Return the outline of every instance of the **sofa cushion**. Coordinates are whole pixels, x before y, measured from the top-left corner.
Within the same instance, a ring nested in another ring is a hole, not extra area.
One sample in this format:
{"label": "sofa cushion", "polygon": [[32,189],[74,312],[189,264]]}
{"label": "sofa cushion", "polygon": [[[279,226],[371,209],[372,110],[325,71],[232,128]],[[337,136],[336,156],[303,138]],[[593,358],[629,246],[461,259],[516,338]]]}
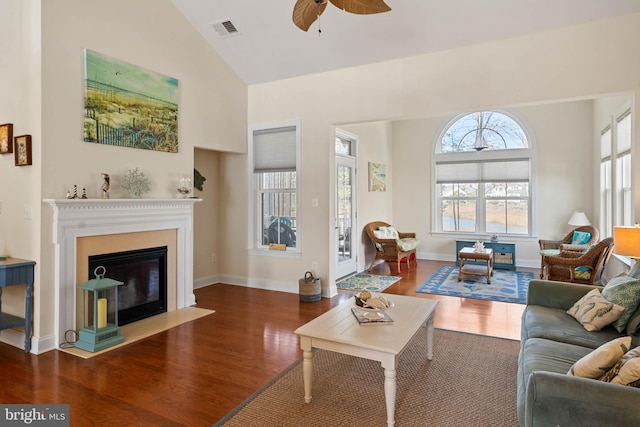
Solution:
{"label": "sofa cushion", "polygon": [[580,322],[587,331],[598,331],[618,319],[624,310],[624,307],[615,304],[607,300],[603,297],[598,289],[593,289],[574,304],[567,312],[570,315]]}
{"label": "sofa cushion", "polygon": [[523,313],[521,331],[521,338],[523,343],[530,338],[543,338],[551,340],[585,347],[588,349],[594,349],[607,342],[619,337],[621,335],[609,325],[599,331],[589,332],[562,308],[555,308],[533,305],[528,305]]}
{"label": "sofa cushion", "polygon": [[394,226],[382,226],[377,229],[378,230],[373,230],[373,232],[374,236],[380,239],[398,239],[399,236],[398,232]]}
{"label": "sofa cushion", "polygon": [[567,373],[569,375],[587,378],[598,379],[604,375],[621,359],[623,355],[629,351],[631,344],[631,337],[621,337],[604,344],[582,357],[573,364]]}
{"label": "sofa cushion", "polygon": [[640,280],[634,278],[623,273],[610,280],[606,285],[602,291],[602,295],[608,300],[625,308],[623,314],[611,325],[620,333],[625,329],[629,320],[640,304]]}
{"label": "sofa cushion", "polygon": [[638,279],[640,279],[640,262],[634,262],[630,270],[627,274],[629,276]]}
{"label": "sofa cushion", "polygon": [[410,251],[416,249],[420,242],[420,240],[416,238],[402,238],[397,241],[399,250],[405,252]]}
{"label": "sofa cushion", "polygon": [[631,335],[635,335],[639,332],[640,320],[640,304],[639,307],[633,314],[627,323],[626,332],[626,334]]}

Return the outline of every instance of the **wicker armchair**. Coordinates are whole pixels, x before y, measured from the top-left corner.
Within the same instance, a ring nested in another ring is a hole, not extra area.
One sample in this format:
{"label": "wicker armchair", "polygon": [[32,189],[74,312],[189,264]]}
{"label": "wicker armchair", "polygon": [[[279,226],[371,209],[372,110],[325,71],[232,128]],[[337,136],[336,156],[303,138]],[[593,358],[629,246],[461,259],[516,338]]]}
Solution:
{"label": "wicker armchair", "polygon": [[[581,226],[574,229],[560,240],[548,240],[540,239],[539,243],[541,259],[540,279],[545,276],[544,265],[545,267],[545,259],[549,250],[555,250],[554,256],[561,251],[572,251],[580,253],[584,252],[588,247],[598,242],[599,240],[599,232],[597,228],[591,225],[586,226]],[[586,244],[576,245],[571,244],[575,230],[576,231],[589,233],[591,236],[590,240]]]}
{"label": "wicker armchair", "polygon": [[614,243],[613,238],[609,237],[596,244],[593,248],[584,253],[572,251],[561,251],[560,256],[548,256],[544,259],[545,264],[543,269],[546,273],[546,279],[551,280],[593,285],[600,285],[601,276],[605,265],[611,253]]}
{"label": "wicker armchair", "polygon": [[[377,231],[381,227],[390,227],[390,225],[384,222],[379,221],[370,223],[365,226],[365,232],[369,237],[374,247],[375,255],[367,271],[371,271],[377,259],[389,262],[397,262],[398,273],[400,273],[401,263],[402,258],[406,258],[407,268],[410,268],[410,263],[411,259],[415,260],[416,252],[416,247],[419,242],[416,238],[416,233],[404,233],[398,232],[398,239],[392,238],[378,238],[373,231]],[[414,244],[412,248],[403,250],[400,248],[399,239],[412,239]]]}

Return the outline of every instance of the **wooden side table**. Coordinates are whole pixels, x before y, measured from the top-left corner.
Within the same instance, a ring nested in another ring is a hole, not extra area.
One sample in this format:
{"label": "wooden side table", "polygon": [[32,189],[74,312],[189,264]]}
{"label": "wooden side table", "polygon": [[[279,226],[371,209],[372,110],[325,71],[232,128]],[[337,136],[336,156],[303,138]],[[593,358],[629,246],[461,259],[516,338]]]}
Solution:
{"label": "wooden side table", "polygon": [[[31,335],[32,321],[33,299],[33,293],[34,271],[35,261],[12,258],[8,258],[0,262],[0,330],[21,326],[25,327],[25,353],[29,353],[31,348]],[[26,284],[25,312],[25,318],[3,313],[1,303],[2,291],[5,286],[21,285],[19,284]]]}
{"label": "wooden side table", "polygon": [[[458,277],[458,281],[461,281],[464,275],[487,276],[487,283],[490,284],[493,273],[493,250],[490,248],[485,248],[480,253],[473,248],[465,247],[460,250],[458,254],[460,265]],[[470,263],[475,261],[483,262],[480,264],[472,264]]]}

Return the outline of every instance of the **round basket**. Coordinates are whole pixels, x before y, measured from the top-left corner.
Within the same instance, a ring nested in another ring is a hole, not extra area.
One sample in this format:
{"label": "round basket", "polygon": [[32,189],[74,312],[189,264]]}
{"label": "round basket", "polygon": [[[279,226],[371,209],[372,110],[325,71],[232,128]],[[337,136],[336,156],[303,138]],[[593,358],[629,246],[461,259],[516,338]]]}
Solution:
{"label": "round basket", "polygon": [[299,279],[299,293],[301,302],[311,302],[320,301],[321,297],[321,284],[320,279],[314,279],[310,281],[306,281],[305,279]]}

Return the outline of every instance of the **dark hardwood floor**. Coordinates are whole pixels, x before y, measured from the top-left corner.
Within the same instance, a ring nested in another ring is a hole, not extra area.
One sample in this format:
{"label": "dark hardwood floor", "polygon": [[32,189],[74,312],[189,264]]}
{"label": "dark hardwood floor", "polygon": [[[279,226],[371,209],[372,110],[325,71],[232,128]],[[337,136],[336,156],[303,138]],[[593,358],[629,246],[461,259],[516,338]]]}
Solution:
{"label": "dark hardwood floor", "polygon": [[[295,329],[351,296],[352,292],[340,291],[339,296],[312,303],[300,303],[297,294],[267,291],[222,284],[216,284],[195,291],[199,307],[214,309],[216,313],[87,360],[59,351],[53,351],[37,356],[26,354],[18,348],[0,343],[0,370],[1,374],[0,403],[32,404],[70,403],[71,426],[211,426],[259,388],[301,356]],[[446,263],[420,260],[410,271],[402,270],[402,279],[385,292],[440,300],[434,326],[441,328],[518,339],[523,305],[418,294],[414,291],[441,265]],[[385,264],[375,267],[374,273],[390,274]]]}

